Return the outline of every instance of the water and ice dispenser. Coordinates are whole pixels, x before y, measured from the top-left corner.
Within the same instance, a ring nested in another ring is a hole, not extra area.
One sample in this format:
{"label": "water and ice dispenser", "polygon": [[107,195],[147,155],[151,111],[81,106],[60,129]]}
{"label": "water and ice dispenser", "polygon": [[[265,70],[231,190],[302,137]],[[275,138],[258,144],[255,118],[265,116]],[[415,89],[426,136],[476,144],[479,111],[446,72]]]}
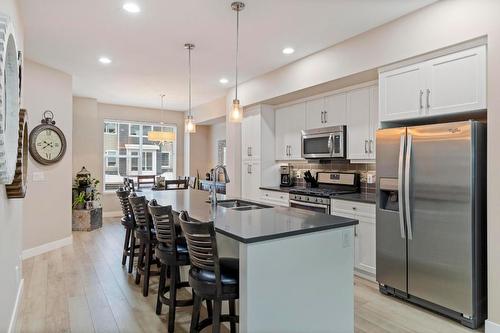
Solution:
{"label": "water and ice dispenser", "polygon": [[380,209],[392,211],[399,211],[399,203],[400,197],[398,191],[398,178],[380,178],[379,183],[379,201]]}

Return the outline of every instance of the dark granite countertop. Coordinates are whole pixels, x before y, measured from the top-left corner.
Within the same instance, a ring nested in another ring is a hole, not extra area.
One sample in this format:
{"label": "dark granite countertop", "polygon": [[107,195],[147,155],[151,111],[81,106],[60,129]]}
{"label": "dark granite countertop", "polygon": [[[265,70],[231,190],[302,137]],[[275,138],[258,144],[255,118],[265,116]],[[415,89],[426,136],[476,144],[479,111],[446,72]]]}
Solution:
{"label": "dark granite countertop", "polygon": [[344,194],[333,196],[332,195],[332,199],[336,199],[349,201],[353,201],[365,203],[375,204],[376,202],[376,194],[374,193],[353,193],[351,194]]}
{"label": "dark granite countertop", "polygon": [[[276,207],[246,211],[239,211],[219,206],[213,209],[208,201],[207,191],[190,190],[156,191],[145,190],[141,193],[145,195],[148,200],[156,199],[160,205],[172,205],[173,212],[188,211],[191,217],[200,221],[214,221],[216,231],[240,242],[251,243],[273,239],[283,238],[295,235],[343,227],[358,224],[358,220],[286,207]],[[219,195],[220,200],[229,199],[225,196]]]}
{"label": "dark granite countertop", "polygon": [[265,187],[261,187],[258,189],[265,190],[274,191],[288,193],[292,190],[302,188],[304,187],[293,186],[289,187],[275,186],[263,186]]}

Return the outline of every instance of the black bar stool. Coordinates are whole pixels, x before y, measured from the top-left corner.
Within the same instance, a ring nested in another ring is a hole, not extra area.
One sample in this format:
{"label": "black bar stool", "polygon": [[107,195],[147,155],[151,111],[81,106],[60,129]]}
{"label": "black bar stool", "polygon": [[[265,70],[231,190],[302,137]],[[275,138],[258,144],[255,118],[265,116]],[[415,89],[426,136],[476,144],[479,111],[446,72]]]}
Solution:
{"label": "black bar stool", "polygon": [[119,188],[116,192],[120,202],[122,210],[123,216],[121,219],[121,223],[124,227],[126,231],[123,249],[122,261],[122,265],[126,265],[127,258],[129,258],[128,273],[132,273],[133,269],[134,258],[138,255],[135,251],[137,247],[136,245],[135,230],[135,221],[134,217],[130,203],[128,199],[130,191],[126,190],[123,188]]}
{"label": "black bar stool", "polygon": [[149,281],[152,274],[151,270],[151,266],[156,263],[156,259],[153,258],[153,250],[157,243],[156,235],[155,235],[152,224],[151,217],[148,211],[147,202],[144,196],[138,196],[134,191],[129,195],[129,199],[136,222],[136,238],[139,239],[140,243],[136,274],[135,283],[139,285],[141,278],[141,274],[144,274],[143,289],[143,296],[147,297],[149,290]]}
{"label": "black bar stool", "polygon": [[[189,265],[190,261],[185,238],[179,236],[181,233],[180,225],[174,223],[174,219],[171,206],[159,206],[154,198],[148,205],[152,218],[155,229],[158,242],[155,251],[156,256],[161,263],[160,278],[158,290],[158,296],[156,308],[156,314],[161,314],[162,303],[169,306],[168,328],[168,332],[174,332],[176,307],[193,306],[193,299],[183,300],[177,300],[177,289],[189,287],[188,281],[182,282],[180,278],[180,267]],[[166,287],[166,279],[169,278],[169,283]],[[168,291],[169,299],[165,296]],[[168,278],[167,272],[170,273]]]}
{"label": "black bar stool", "polygon": [[[191,262],[191,267],[189,273],[189,282],[193,290],[194,300],[190,332],[198,332],[207,326],[212,325],[212,333],[220,333],[220,322],[230,322],[230,329],[231,333],[236,333],[236,324],[239,319],[236,315],[235,306],[235,300],[239,298],[239,260],[235,258],[219,258],[218,254],[215,230],[213,222],[199,222],[191,220],[187,212],[182,211],[179,217],[182,229],[186,238]],[[213,315],[203,321],[199,321],[201,305],[203,299],[213,301]],[[229,301],[229,315],[221,315],[222,301]]]}

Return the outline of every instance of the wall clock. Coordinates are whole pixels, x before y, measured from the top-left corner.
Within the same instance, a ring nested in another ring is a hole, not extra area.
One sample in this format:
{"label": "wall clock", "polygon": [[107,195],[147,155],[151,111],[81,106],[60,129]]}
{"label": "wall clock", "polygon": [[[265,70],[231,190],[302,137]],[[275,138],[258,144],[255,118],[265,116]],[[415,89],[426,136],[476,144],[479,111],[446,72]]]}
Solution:
{"label": "wall clock", "polygon": [[24,198],[26,193],[28,158],[28,137],[27,116],[27,112],[24,108],[20,110],[18,137],[18,143],[17,160],[14,178],[11,184],[5,186],[8,199],[9,198]]}
{"label": "wall clock", "polygon": [[29,136],[29,150],[32,157],[39,163],[45,165],[54,164],[62,159],[66,150],[66,140],[62,131],[55,125],[54,116],[50,110],[44,112],[41,124],[35,127],[31,132]]}
{"label": "wall clock", "polygon": [[9,184],[13,181],[16,168],[18,145],[19,115],[20,107],[20,101],[19,97],[20,91],[19,87],[20,81],[19,71],[18,52],[12,24],[8,17],[0,14],[0,184]]}

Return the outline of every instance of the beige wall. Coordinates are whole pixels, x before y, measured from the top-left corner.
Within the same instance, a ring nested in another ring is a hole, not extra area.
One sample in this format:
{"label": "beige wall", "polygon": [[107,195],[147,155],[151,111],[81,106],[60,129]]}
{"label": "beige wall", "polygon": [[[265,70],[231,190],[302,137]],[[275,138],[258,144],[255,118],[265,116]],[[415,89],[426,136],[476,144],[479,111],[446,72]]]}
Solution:
{"label": "beige wall", "polygon": [[190,158],[189,167],[189,176],[196,176],[198,172],[200,176],[203,179],[206,172],[210,170],[209,162],[210,158],[209,137],[210,133],[210,126],[202,125],[198,125],[196,129],[196,133],[190,134],[189,145],[189,160]]}
{"label": "beige wall", "polygon": [[[72,129],[72,79],[70,75],[25,59],[24,84],[24,103],[29,115],[29,126],[30,130],[39,124],[44,110],[50,110],[54,113],[56,124],[62,131],[66,137],[67,145],[66,153],[62,160],[52,165],[44,166],[29,158],[28,190],[25,198],[23,232],[23,249],[27,250],[47,243],[63,239],[71,236],[72,180],[72,140],[73,136]],[[34,173],[43,174],[44,180],[35,182],[32,177]]]}
{"label": "beige wall", "polygon": [[[482,36],[488,36],[488,268],[488,295],[489,319],[500,324],[500,286],[497,282],[500,278],[500,208],[496,201],[500,196],[500,155],[496,147],[500,139],[500,56],[500,21],[497,16],[500,11],[500,0],[448,0],[439,2],[305,58],[242,84],[239,89],[240,100],[245,105],[253,104],[360,72],[376,68]],[[241,134],[239,125],[228,123],[228,167],[231,178],[240,179]],[[239,181],[229,183],[228,192],[234,195],[239,194]],[[226,104],[229,107],[233,91],[227,95]],[[226,113],[230,110],[227,106]]]}
{"label": "beige wall", "polygon": [[227,97],[223,96],[212,101],[193,108],[192,112],[195,119],[196,123],[203,123],[210,120],[217,118],[224,117],[225,115],[225,108],[226,98]]}
{"label": "beige wall", "polygon": [[[147,122],[158,122],[162,121],[166,123],[177,125],[177,163],[176,167],[178,175],[183,175],[184,151],[184,113],[175,111],[162,111],[158,109],[143,108],[99,103],[96,99],[81,97],[73,97],[74,106],[73,110],[74,118],[73,124],[74,132],[73,151],[73,174],[75,174],[84,166],[98,179],[102,181],[103,175],[103,139],[104,141],[103,129],[104,119]],[[109,213],[120,212],[120,207],[114,192],[103,193],[101,184],[102,202],[104,212]]]}
{"label": "beige wall", "polygon": [[[0,233],[0,294],[2,299],[0,305],[0,332],[6,332],[8,329],[15,303],[21,277],[21,262],[20,258],[22,249],[22,232],[23,210],[24,199],[7,199],[4,185],[0,187],[0,219],[2,231]],[[13,23],[17,45],[18,49],[23,50],[23,28],[16,1],[14,0],[0,0],[0,14],[4,14],[9,16]]]}

